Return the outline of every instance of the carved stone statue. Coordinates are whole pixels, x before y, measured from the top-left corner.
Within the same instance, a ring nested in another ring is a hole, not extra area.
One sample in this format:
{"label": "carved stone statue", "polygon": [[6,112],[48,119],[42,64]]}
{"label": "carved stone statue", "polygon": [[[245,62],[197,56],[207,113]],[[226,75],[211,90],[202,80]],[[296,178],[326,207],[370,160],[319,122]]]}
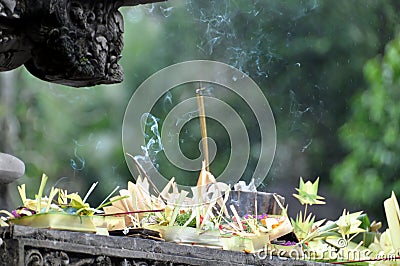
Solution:
{"label": "carved stone statue", "polygon": [[34,75],[43,80],[56,83],[78,87],[121,82],[123,78],[123,70],[118,63],[123,47],[123,35],[124,29],[123,18],[118,8],[124,5],[135,5],[156,2],[161,0],[44,0],[0,0],[0,71],[7,71],[23,65]]}

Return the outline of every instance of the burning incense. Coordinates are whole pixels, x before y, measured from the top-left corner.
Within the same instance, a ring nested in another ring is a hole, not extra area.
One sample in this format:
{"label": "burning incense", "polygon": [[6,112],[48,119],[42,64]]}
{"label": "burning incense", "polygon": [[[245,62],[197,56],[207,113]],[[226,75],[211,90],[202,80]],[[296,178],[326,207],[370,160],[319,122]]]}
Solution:
{"label": "burning incense", "polygon": [[196,97],[198,106],[200,123],[201,130],[203,151],[205,164],[206,164],[206,170],[209,171],[209,153],[208,148],[207,133],[206,120],[204,102],[203,96],[201,93],[202,89],[201,88],[196,90]]}
{"label": "burning incense", "polygon": [[132,155],[128,153],[125,154],[130,157],[134,162],[136,167],[138,170],[139,174],[143,174],[143,176],[147,178],[150,184],[153,188],[155,192],[159,195],[160,195],[160,192],[156,186],[152,181],[145,170],[142,166],[138,161],[135,156]]}

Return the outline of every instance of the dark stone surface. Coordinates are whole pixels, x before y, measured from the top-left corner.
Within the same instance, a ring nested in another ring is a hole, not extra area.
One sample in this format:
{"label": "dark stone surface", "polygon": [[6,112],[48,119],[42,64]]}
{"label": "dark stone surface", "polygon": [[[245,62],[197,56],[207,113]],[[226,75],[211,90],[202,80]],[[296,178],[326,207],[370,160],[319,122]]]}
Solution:
{"label": "dark stone surface", "polygon": [[0,265],[144,265],[259,265],[324,265],[320,263],[290,260],[282,260],[275,257],[261,260],[254,254],[247,254],[243,252],[226,251],[202,247],[181,245],[152,240],[128,237],[104,236],[74,232],[60,231],[18,226],[0,228],[0,236],[3,242],[0,248]]}
{"label": "dark stone surface", "polygon": [[118,8],[125,5],[129,6],[157,2],[163,0],[0,0],[0,71],[7,71],[23,65],[35,76],[46,81],[78,87],[121,82],[123,78],[123,71],[118,62],[121,57],[123,45],[123,35],[124,29],[123,18]]}

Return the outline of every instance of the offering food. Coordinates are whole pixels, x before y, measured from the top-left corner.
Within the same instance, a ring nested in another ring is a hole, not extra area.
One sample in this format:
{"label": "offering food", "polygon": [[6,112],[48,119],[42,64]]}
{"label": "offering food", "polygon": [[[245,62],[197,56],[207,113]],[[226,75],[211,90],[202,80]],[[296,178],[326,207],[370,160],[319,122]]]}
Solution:
{"label": "offering food", "polygon": [[[76,193],[69,193],[65,190],[53,187],[47,197],[43,193],[48,176],[43,175],[38,194],[32,199],[27,198],[24,185],[19,186],[18,190],[22,201],[22,206],[10,212],[3,210],[0,222],[0,226],[19,225],[53,229],[148,238],[153,240],[174,242],[179,244],[194,245],[251,253],[255,252],[267,254],[292,257],[296,255],[296,259],[305,259],[343,263],[352,262],[362,262],[366,265],[373,263],[395,265],[398,256],[396,252],[399,248],[397,238],[400,225],[400,213],[398,201],[394,193],[384,203],[389,228],[384,232],[379,234],[380,222],[370,222],[366,214],[360,212],[350,213],[344,210],[342,215],[335,221],[315,221],[315,217],[307,211],[307,206],[315,204],[324,204],[323,198],[318,195],[318,178],[314,183],[301,180],[295,196],[305,207],[304,212],[300,212],[295,219],[289,219],[286,210],[282,205],[282,197],[273,193],[274,203],[280,207],[273,213],[257,213],[257,207],[248,214],[240,215],[236,208],[229,200],[234,192],[228,185],[216,181],[203,163],[197,186],[192,188],[193,196],[189,197],[189,191],[179,191],[173,178],[157,196],[149,194],[149,181],[139,176],[136,183],[129,182],[127,189],[115,189],[98,208],[91,207],[86,201],[98,183],[93,184],[83,199]],[[117,190],[120,195],[111,197]],[[246,185],[241,183],[241,193]],[[260,192],[246,191],[255,195]],[[244,197],[244,202],[249,202],[249,198]],[[252,206],[258,206],[256,201]],[[394,258],[390,261],[385,258]]]}

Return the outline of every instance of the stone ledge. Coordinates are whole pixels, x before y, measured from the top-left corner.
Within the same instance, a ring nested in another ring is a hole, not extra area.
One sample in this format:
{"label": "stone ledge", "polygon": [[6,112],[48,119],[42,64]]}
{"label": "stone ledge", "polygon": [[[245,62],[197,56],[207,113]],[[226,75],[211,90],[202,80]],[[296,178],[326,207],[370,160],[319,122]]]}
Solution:
{"label": "stone ledge", "polygon": [[20,226],[14,226],[0,228],[0,236],[3,242],[0,249],[0,265],[144,265],[250,265],[302,265],[306,266],[319,265],[327,265],[321,263],[306,261],[282,260],[276,257],[261,260],[254,254],[222,250],[203,247],[182,245],[140,238],[111,236],[105,236],[83,233],[42,229]]}

